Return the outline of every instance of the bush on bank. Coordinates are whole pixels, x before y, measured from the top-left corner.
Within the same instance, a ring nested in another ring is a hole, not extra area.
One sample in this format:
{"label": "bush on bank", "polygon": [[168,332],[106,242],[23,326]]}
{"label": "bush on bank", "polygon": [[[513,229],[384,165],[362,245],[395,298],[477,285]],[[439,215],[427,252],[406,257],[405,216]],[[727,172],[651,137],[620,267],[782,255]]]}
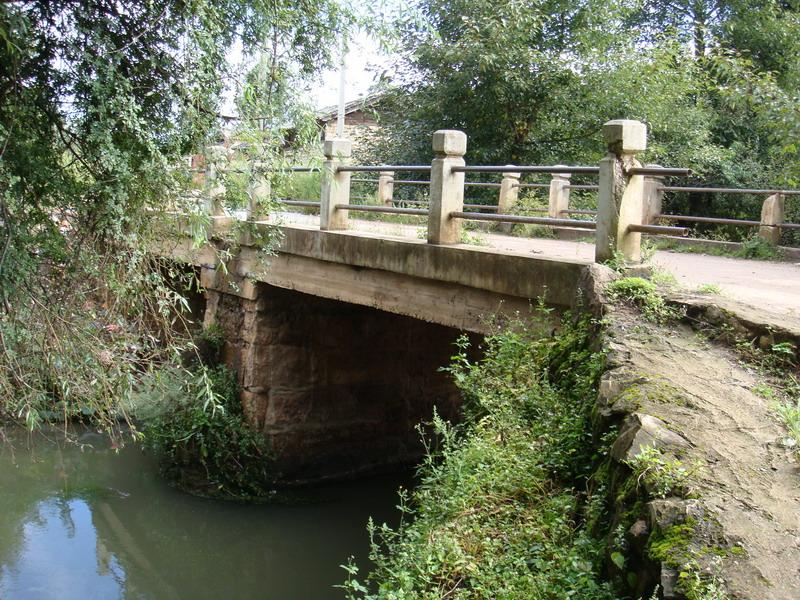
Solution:
{"label": "bush on bank", "polygon": [[449,369],[464,397],[465,423],[455,427],[435,417],[436,445],[432,443],[420,470],[420,484],[412,494],[402,494],[403,521],[397,529],[370,524],[374,570],[364,582],[358,580],[358,570],[352,563],[346,567],[349,576],[344,586],[349,599],[454,598],[583,598],[595,600],[615,597],[600,575],[603,542],[588,533],[599,515],[602,499],[587,493],[589,477],[599,458],[592,453],[590,416],[604,357],[590,348],[596,327],[586,316],[574,322],[566,322],[557,336],[542,340],[533,327],[519,323],[485,339],[485,357],[478,363],[468,361],[464,340]]}
{"label": "bush on bank", "polygon": [[200,495],[241,500],[255,500],[271,496],[273,492],[268,445],[264,436],[250,427],[243,413],[235,373],[218,362],[222,338],[213,330],[206,330],[196,337],[197,353],[189,367],[169,366],[157,371],[147,378],[134,397],[134,412],[141,423],[144,442],[159,456],[162,473],[181,488]]}

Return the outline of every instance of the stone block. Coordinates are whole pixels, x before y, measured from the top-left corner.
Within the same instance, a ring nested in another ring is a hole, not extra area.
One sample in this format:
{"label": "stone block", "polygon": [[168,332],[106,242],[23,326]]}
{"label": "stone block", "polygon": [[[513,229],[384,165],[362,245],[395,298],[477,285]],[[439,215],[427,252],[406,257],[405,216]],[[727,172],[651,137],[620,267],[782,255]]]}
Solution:
{"label": "stone block", "polygon": [[314,408],[314,391],[310,388],[305,389],[272,391],[267,400],[262,397],[261,401],[265,403],[265,418],[263,422],[266,428],[271,428],[277,426],[284,428],[294,429],[302,427],[309,419]]}
{"label": "stone block", "polygon": [[457,130],[438,130],[433,135],[432,145],[434,153],[452,156],[462,156],[466,153],[467,143],[467,137],[464,132]]}
{"label": "stone block", "polygon": [[272,387],[279,386],[294,387],[299,383],[303,384],[313,380],[314,355],[311,349],[301,346],[269,344],[267,361],[271,375]]}
{"label": "stone block", "polygon": [[325,140],[323,151],[324,155],[329,159],[344,158],[350,157],[352,153],[352,144],[350,140],[338,138]]}
{"label": "stone block", "polygon": [[248,421],[255,429],[260,430],[264,427],[268,399],[266,393],[247,390],[241,391],[241,399],[243,412]]}
{"label": "stone block", "polygon": [[603,124],[603,137],[610,150],[619,154],[635,154],[646,150],[647,146],[647,129],[645,124],[641,122],[633,120],[613,120]]}
{"label": "stone block", "polygon": [[653,500],[647,503],[647,517],[649,526],[651,530],[664,531],[671,526],[685,523],[688,517],[699,521],[703,516],[703,510],[698,500],[690,500],[674,497]]}
{"label": "stone block", "polygon": [[613,458],[621,462],[629,461],[639,454],[644,447],[653,446],[657,448],[678,451],[689,446],[689,442],[678,434],[668,429],[663,421],[653,416],[639,413],[633,413],[624,422],[622,432],[613,445],[611,452]]}

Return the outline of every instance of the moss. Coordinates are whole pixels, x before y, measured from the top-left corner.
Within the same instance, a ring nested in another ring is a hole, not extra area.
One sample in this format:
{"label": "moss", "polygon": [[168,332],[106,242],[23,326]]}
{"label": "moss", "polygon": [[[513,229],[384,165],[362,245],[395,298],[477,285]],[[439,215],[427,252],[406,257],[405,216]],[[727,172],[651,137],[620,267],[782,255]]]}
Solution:
{"label": "moss", "polygon": [[688,517],[684,523],[672,525],[662,531],[657,530],[652,533],[648,543],[648,553],[651,559],[668,565],[675,568],[679,568],[686,564],[691,557],[690,547],[695,536],[696,521]]}
{"label": "moss", "polygon": [[688,400],[681,390],[665,381],[650,379],[642,383],[637,383],[629,386],[614,398],[614,404],[623,403],[627,411],[630,406],[630,412],[641,409],[643,402],[650,402],[682,406],[688,406]]}
{"label": "moss", "polygon": [[605,291],[612,300],[624,302],[637,307],[641,310],[644,317],[649,321],[657,323],[663,323],[677,318],[680,314],[675,308],[668,306],[664,298],[659,292],[656,283],[640,277],[625,277],[613,281],[607,285]]}

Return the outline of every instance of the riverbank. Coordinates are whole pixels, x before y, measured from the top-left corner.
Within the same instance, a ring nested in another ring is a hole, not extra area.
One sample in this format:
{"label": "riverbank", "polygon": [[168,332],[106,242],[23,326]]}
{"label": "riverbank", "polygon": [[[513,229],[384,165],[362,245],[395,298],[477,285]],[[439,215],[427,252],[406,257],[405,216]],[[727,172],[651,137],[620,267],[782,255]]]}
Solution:
{"label": "riverbank", "polygon": [[422,483],[405,501],[405,519],[398,529],[374,528],[372,552],[378,566],[366,579],[351,567],[347,584],[350,599],[427,598],[645,598],[702,600],[796,598],[800,590],[798,572],[785,566],[799,562],[796,527],[800,514],[797,443],[784,423],[788,409],[798,410],[797,338],[790,332],[763,325],[716,306],[706,297],[665,298],[655,284],[632,277],[608,288],[612,274],[596,271],[585,297],[603,320],[570,322],[551,337],[520,335],[509,329],[487,339],[485,359],[473,364],[458,356],[451,371],[465,398],[465,423],[457,428],[437,422],[438,437],[421,469]]}

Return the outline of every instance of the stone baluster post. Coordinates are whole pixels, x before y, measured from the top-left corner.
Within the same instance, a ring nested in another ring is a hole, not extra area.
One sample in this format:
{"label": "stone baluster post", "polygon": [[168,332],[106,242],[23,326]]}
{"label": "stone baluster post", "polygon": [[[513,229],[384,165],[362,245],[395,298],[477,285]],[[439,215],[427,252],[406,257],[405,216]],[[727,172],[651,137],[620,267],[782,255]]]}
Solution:
{"label": "stone baluster post", "polygon": [[[503,173],[499,191],[498,202],[498,209],[497,214],[510,214],[517,202],[519,194],[519,186],[521,173],[510,171]],[[510,232],[513,225],[512,223],[497,223],[497,230],[506,233]],[[509,169],[513,169],[513,165],[506,165]]]}
{"label": "stone baluster post", "polygon": [[460,242],[461,226],[460,220],[451,218],[449,213],[463,211],[464,186],[465,174],[461,172],[453,172],[451,168],[466,165],[463,157],[466,151],[467,137],[465,133],[457,130],[438,130],[433,135],[432,145],[435,156],[432,162],[430,181],[430,206],[427,241],[432,244],[454,244]]}
{"label": "stone baluster post", "polygon": [[[657,221],[657,216],[662,213],[664,192],[663,187],[664,178],[660,176],[655,176],[649,175],[644,177],[644,194],[642,224],[653,224]],[[659,168],[661,165],[653,164],[648,164],[647,167],[652,168]]]}
{"label": "stone baluster post", "polygon": [[645,124],[635,120],[613,120],[603,125],[603,137],[608,146],[608,153],[600,162],[595,262],[605,262],[619,255],[628,263],[637,263],[641,261],[641,234],[627,231],[630,224],[641,224],[643,219],[644,179],[643,175],[631,175],[628,170],[641,166],[634,156],[646,149],[647,132]]}
{"label": "stone baluster post", "polygon": [[207,151],[208,162],[206,168],[206,176],[205,181],[206,193],[208,200],[208,211],[211,216],[224,216],[224,209],[222,203],[222,198],[225,194],[225,189],[224,182],[221,176],[221,167],[223,163],[227,158],[227,149],[221,145],[215,145],[209,147]]}
{"label": "stone baluster post", "polygon": [[[548,218],[566,218],[565,211],[569,210],[570,188],[569,188],[571,173],[552,173],[549,191]],[[565,165],[555,165],[559,167]]]}
{"label": "stone baluster post", "polygon": [[759,231],[759,236],[772,245],[778,246],[780,242],[781,232],[780,224],[784,221],[785,203],[785,198],[783,194],[778,193],[770,196],[764,201],[762,207]]}
{"label": "stone baluster post", "polygon": [[382,171],[379,173],[378,184],[378,201],[386,206],[393,206],[393,192],[394,172],[388,171]]}
{"label": "stone baluster post", "polygon": [[271,182],[263,172],[257,172],[253,174],[253,179],[248,189],[249,202],[248,211],[248,218],[253,221],[263,221],[268,219],[268,206],[271,195]]}
{"label": "stone baluster post", "polygon": [[333,138],[325,141],[323,150],[325,157],[322,167],[321,202],[320,209],[320,226],[322,230],[344,230],[348,228],[348,211],[335,208],[339,204],[349,204],[350,198],[350,186],[351,172],[337,172],[338,167],[347,164],[351,155],[352,146],[350,140]]}

